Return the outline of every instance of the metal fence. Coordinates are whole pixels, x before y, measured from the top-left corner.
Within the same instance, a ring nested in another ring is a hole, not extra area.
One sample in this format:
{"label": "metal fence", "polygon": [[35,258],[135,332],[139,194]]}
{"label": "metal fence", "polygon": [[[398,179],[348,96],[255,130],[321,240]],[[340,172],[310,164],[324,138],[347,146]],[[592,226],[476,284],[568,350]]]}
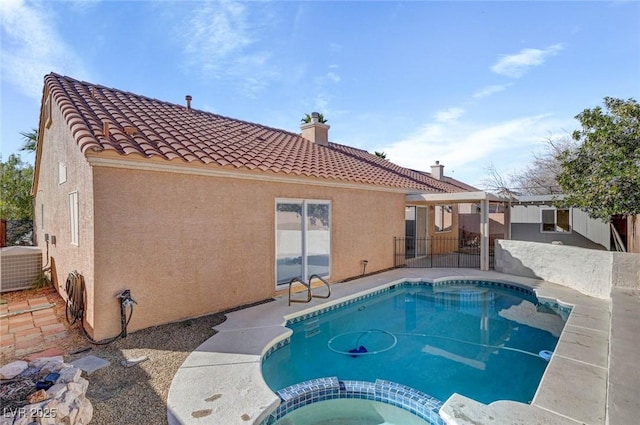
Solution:
{"label": "metal fence", "polygon": [[33,220],[2,220],[0,227],[0,244],[2,247],[7,246],[30,246],[34,244],[33,233]]}
{"label": "metal fence", "polygon": [[[456,238],[424,238],[394,237],[394,267],[425,268],[441,267],[454,268],[480,268],[480,241],[477,237],[468,239]],[[490,237],[489,250],[489,267],[494,268],[494,239]]]}

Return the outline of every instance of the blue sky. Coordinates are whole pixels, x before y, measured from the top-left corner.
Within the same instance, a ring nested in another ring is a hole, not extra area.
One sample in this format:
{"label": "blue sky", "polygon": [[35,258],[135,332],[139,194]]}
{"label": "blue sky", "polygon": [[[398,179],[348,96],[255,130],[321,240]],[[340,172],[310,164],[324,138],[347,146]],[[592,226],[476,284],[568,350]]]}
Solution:
{"label": "blue sky", "polygon": [[[429,171],[436,159],[445,165],[445,174],[478,186],[492,164],[504,175],[524,168],[544,146],[544,139],[564,137],[579,126],[574,117],[584,109],[601,105],[605,96],[640,99],[640,1],[594,2],[372,2],[278,1],[274,2],[128,1],[1,1],[1,150],[3,159],[21,148],[20,132],[37,127],[44,74],[52,72],[182,105],[186,94],[193,95],[192,107],[291,131],[299,131],[300,118],[307,112],[319,111],[330,121],[330,140],[368,150],[386,152],[390,160],[407,167]],[[33,156],[22,152],[23,159],[33,161]]]}

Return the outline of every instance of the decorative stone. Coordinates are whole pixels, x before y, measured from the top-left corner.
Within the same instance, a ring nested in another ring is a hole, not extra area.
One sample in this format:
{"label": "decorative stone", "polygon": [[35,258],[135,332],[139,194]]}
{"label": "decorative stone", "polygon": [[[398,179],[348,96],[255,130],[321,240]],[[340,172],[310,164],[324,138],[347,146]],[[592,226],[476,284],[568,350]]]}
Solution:
{"label": "decorative stone", "polygon": [[27,398],[27,402],[30,404],[38,403],[49,399],[50,398],[46,391],[42,389],[30,394]]}
{"label": "decorative stone", "polygon": [[71,367],[60,369],[60,376],[56,382],[59,383],[64,383],[64,384],[77,381],[81,376],[82,371],[79,369],[71,366]]}
{"label": "decorative stone", "polygon": [[8,418],[0,416],[0,425],[87,425],[93,417],[93,407],[86,395],[89,382],[81,376],[82,371],[55,358],[49,358],[45,360],[35,359],[31,361],[41,366],[41,369],[34,368],[30,373],[31,379],[44,376],[51,371],[59,371],[60,376],[55,384],[46,391],[40,390],[32,394],[28,398],[29,405],[24,407]]}
{"label": "decorative stone", "polygon": [[85,394],[88,387],[88,382],[86,379],[82,378],[77,378],[79,379],[75,382],[74,382],[67,384],[67,388],[72,394],[81,395]]}
{"label": "decorative stone", "polygon": [[54,356],[50,357],[43,357],[37,358],[32,360],[29,365],[32,367],[41,368],[48,363],[51,362],[63,363],[64,361],[62,356]]}
{"label": "decorative stone", "polygon": [[9,415],[11,414],[8,414],[0,416],[0,425],[12,425],[13,423],[13,416]]}
{"label": "decorative stone", "polygon": [[61,370],[62,368],[63,363],[58,362],[54,361],[50,361],[42,366],[41,371],[42,374],[44,375],[48,374],[52,372],[57,372]]}
{"label": "decorative stone", "polygon": [[70,412],[70,404],[66,402],[62,401],[61,403],[60,401],[56,407],[56,415],[59,415],[64,418],[64,417],[68,417]]}
{"label": "decorative stone", "polygon": [[49,388],[46,392],[49,396],[49,398],[57,399],[61,397],[67,389],[67,385],[63,383],[56,383],[56,384]]}
{"label": "decorative stone", "polygon": [[18,360],[3,366],[0,370],[0,379],[11,379],[18,375],[24,371],[28,368],[28,362]]}
{"label": "decorative stone", "polygon": [[75,408],[71,409],[68,416],[69,422],[71,424],[75,425],[77,416],[78,416],[79,410],[78,408]]}
{"label": "decorative stone", "polygon": [[56,419],[51,416],[42,416],[37,418],[37,424],[40,425],[56,425]]}
{"label": "decorative stone", "polygon": [[87,398],[83,398],[79,412],[78,416],[76,419],[76,424],[80,425],[84,425],[89,424],[92,418],[93,414],[93,406]]}
{"label": "decorative stone", "polygon": [[35,424],[37,425],[37,423],[32,421],[32,418],[23,416],[19,416],[17,417],[16,417],[13,423],[13,425],[30,425]]}

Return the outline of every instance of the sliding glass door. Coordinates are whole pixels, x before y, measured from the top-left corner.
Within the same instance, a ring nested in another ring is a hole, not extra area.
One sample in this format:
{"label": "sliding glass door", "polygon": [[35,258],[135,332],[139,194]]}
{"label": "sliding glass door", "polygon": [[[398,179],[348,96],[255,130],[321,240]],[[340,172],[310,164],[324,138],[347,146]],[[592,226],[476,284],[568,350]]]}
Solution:
{"label": "sliding glass door", "polygon": [[331,227],[330,216],[330,201],[277,199],[276,205],[276,285],[286,284],[296,277],[306,281],[311,275],[316,274],[322,277],[327,277],[330,273],[330,231]]}

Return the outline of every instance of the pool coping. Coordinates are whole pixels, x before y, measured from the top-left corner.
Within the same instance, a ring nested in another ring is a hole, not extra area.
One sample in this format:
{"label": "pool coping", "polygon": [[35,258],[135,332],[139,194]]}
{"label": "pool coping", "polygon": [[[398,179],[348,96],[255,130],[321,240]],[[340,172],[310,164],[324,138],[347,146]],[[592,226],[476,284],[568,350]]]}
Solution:
{"label": "pool coping", "polygon": [[611,317],[611,301],[588,296],[566,287],[536,279],[526,278],[489,271],[450,269],[396,269],[344,283],[332,284],[332,297],[328,300],[313,299],[309,304],[294,304],[287,306],[287,296],[276,297],[276,301],[228,314],[226,321],[215,328],[218,332],[189,355],[174,377],[169,393],[167,407],[169,424],[259,424],[280,404],[280,398],[265,384],[261,371],[262,358],[271,345],[281,343],[292,333],[284,327],[288,319],[340,303],[346,299],[372,292],[406,281],[424,281],[481,279],[508,282],[532,290],[541,301],[555,302],[574,307],[553,355],[531,405],[509,401],[500,401],[485,405],[457,394],[449,398],[441,408],[440,415],[447,424],[509,423],[536,424],[573,424],[578,423],[605,424],[609,360],[608,353]]}

